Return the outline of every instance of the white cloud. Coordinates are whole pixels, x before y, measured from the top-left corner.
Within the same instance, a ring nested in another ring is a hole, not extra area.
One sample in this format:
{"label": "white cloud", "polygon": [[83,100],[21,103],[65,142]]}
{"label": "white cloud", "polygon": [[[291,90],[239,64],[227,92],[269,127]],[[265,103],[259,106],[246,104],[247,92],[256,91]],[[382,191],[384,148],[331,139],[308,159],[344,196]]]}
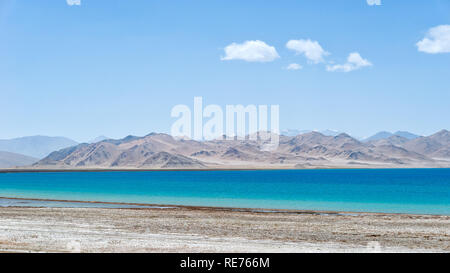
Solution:
{"label": "white cloud", "polygon": [[450,53],[450,25],[440,25],[430,29],[427,33],[426,37],[417,43],[416,44],[419,51],[432,54],[441,53]]}
{"label": "white cloud", "polygon": [[290,64],[285,68],[288,70],[299,70],[303,68],[302,66],[296,63],[292,63]]}
{"label": "white cloud", "polygon": [[66,3],[71,6],[75,5],[79,5],[77,6],[81,5],[81,0],[66,0]]}
{"label": "white cloud", "polygon": [[372,66],[372,62],[371,64],[368,60],[362,58],[359,53],[355,52],[351,53],[350,53],[347,59],[347,63],[343,64],[331,65],[327,65],[326,70],[332,72],[336,71],[343,72],[348,72],[359,69],[363,67]]}
{"label": "white cloud", "polygon": [[242,60],[250,62],[268,62],[273,61],[279,57],[275,47],[267,45],[264,41],[255,40],[253,41],[246,41],[241,44],[233,43],[225,47],[225,57],[222,57],[221,60]]}
{"label": "white cloud", "polygon": [[297,54],[304,54],[305,56],[310,62],[315,63],[323,62],[324,61],[323,57],[330,54],[324,50],[317,41],[313,41],[309,39],[305,40],[301,39],[302,40],[291,40],[287,42],[286,47],[289,49],[296,51]]}
{"label": "white cloud", "polygon": [[381,5],[381,0],[367,0],[367,4],[371,6],[376,5],[378,6]]}

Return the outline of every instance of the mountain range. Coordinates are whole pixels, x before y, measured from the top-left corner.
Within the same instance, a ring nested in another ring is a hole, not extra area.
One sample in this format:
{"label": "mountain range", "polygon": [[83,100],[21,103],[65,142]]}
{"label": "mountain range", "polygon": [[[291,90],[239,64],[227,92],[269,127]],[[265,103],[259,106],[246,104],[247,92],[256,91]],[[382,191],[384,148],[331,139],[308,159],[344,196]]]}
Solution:
{"label": "mountain range", "polygon": [[296,135],[308,133],[313,132],[318,132],[326,136],[335,136],[343,132],[341,132],[334,130],[330,130],[328,129],[319,131],[315,130],[306,130],[290,129],[286,129],[281,132],[282,135],[287,136],[296,136]]}
{"label": "mountain range", "polygon": [[450,132],[445,129],[430,136],[424,137],[404,135],[396,133],[385,137],[360,141],[344,133],[336,135],[327,135],[317,132],[309,132],[292,136],[281,135],[278,148],[273,151],[263,150],[264,142],[260,140],[231,140],[219,139],[211,141],[198,141],[187,139],[176,139],[167,134],[153,133],[142,137],[128,136],[122,139],[107,139],[94,143],[85,143],[55,151],[32,166],[36,168],[111,168],[132,169],[136,168],[151,169],[167,168],[172,169],[237,168],[326,168],[343,167],[347,168],[450,167]]}
{"label": "mountain range", "polygon": [[0,151],[0,168],[8,168],[15,167],[28,166],[38,161],[39,161],[39,159],[19,154],[8,152]]}
{"label": "mountain range", "polygon": [[52,152],[61,149],[72,146],[77,145],[78,143],[70,139],[63,137],[36,136],[28,136],[26,137],[17,138],[11,139],[6,139],[0,140],[0,151],[9,152],[19,154],[30,157],[41,159],[48,155]]}
{"label": "mountain range", "polygon": [[14,139],[0,140],[0,168],[6,168],[28,166],[36,162],[50,154],[53,151],[72,146],[77,145],[78,143],[70,139],[63,137],[33,136],[29,136]]}
{"label": "mountain range", "polygon": [[362,140],[362,141],[366,142],[379,140],[382,139],[386,139],[393,136],[397,136],[405,138],[411,140],[417,138],[421,137],[420,136],[406,131],[398,131],[394,133],[389,132],[385,131],[381,131],[372,136]]}

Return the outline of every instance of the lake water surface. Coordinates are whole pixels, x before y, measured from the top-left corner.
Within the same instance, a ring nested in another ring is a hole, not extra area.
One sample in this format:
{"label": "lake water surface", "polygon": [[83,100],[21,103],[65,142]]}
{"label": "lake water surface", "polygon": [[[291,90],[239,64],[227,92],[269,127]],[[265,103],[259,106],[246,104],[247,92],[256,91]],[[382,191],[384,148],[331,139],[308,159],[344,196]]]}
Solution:
{"label": "lake water surface", "polygon": [[266,170],[244,171],[203,171],[89,172],[18,173],[0,173],[0,196],[7,197],[69,200],[182,205],[215,206],[250,208],[322,210],[368,212],[388,212],[450,215],[450,169],[360,169],[356,170]]}

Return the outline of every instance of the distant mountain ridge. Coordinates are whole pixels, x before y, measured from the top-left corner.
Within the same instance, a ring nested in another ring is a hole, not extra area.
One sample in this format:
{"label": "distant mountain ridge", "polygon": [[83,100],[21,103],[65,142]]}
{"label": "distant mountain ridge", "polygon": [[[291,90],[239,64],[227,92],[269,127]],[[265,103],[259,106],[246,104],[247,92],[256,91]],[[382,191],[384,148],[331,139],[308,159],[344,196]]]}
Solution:
{"label": "distant mountain ridge", "polygon": [[450,167],[450,134],[446,129],[430,136],[410,139],[403,136],[394,134],[388,137],[370,141],[360,141],[344,133],[333,136],[327,136],[318,132],[310,132],[293,136],[280,136],[280,142],[278,148],[273,151],[265,151],[262,140],[229,140],[221,139],[210,141],[198,141],[187,139],[176,139],[169,135],[165,134],[152,133],[142,137],[134,136],[128,136],[122,139],[108,139],[90,144],[86,143],[56,151],[33,165],[36,168],[148,168],[152,169],[165,168],[177,169],[222,168],[296,168],[341,167],[379,167],[383,168],[398,167]]}
{"label": "distant mountain ridge", "polygon": [[109,139],[110,139],[110,138],[103,135],[101,135],[87,142],[90,143],[94,143],[102,141]]}
{"label": "distant mountain ridge", "polygon": [[63,137],[34,136],[29,136],[25,137],[4,140],[0,140],[0,151],[4,151],[24,155],[36,158],[43,158],[51,153],[51,152],[72,146],[77,145],[78,143],[70,139]]}
{"label": "distant mountain ridge", "polygon": [[319,131],[315,130],[302,130],[292,129],[282,130],[281,134],[285,136],[296,136],[296,135],[308,133],[313,132],[318,132],[326,136],[336,136],[343,132],[341,132],[333,130],[329,130],[329,129]]}
{"label": "distant mountain ridge", "polygon": [[439,132],[428,137],[423,137],[417,138],[405,143],[404,146],[405,148],[418,153],[427,155],[436,158],[448,158],[450,155],[450,132],[446,130],[443,130]]}
{"label": "distant mountain ridge", "polygon": [[40,159],[10,152],[0,151],[0,168],[10,168],[15,167],[28,166],[38,161]]}
{"label": "distant mountain ridge", "polygon": [[420,136],[406,131],[398,131],[393,134],[396,136],[398,136],[406,138],[410,140],[417,138],[421,137]]}
{"label": "distant mountain ridge", "polygon": [[362,140],[364,142],[374,141],[382,139],[386,139],[393,136],[399,136],[407,139],[410,140],[420,137],[421,136],[405,131],[398,131],[394,133],[389,132],[385,131],[381,131],[372,136]]}

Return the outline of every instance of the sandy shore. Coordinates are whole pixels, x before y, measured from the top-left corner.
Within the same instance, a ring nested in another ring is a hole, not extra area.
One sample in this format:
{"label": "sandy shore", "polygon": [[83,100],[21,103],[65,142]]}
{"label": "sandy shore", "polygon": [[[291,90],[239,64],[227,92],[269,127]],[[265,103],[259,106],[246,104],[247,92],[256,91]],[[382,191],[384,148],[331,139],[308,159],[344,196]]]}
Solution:
{"label": "sandy shore", "polygon": [[8,207],[0,209],[0,252],[7,252],[373,252],[450,252],[450,216],[413,215],[397,214],[374,214],[368,213],[352,214],[305,212],[257,212],[250,210],[238,211],[227,209],[176,207],[127,209],[95,208],[27,208]]}

